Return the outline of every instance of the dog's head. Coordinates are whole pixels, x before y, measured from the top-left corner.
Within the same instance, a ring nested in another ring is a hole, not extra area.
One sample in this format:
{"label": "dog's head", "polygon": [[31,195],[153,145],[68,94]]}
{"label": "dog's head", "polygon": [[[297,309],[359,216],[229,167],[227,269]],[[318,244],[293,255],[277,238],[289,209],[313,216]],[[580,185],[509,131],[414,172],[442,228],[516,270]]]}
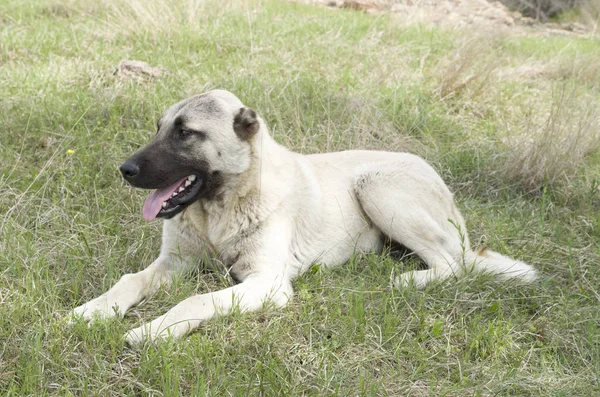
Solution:
{"label": "dog's head", "polygon": [[144,219],[151,221],[157,217],[171,218],[192,203],[201,198],[211,199],[225,178],[243,173],[250,167],[251,157],[250,141],[260,128],[258,117],[254,111],[244,106],[236,96],[224,90],[214,90],[207,93],[189,98],[174,105],[165,112],[158,122],[156,135],[152,142],[141,149],[121,165],[120,169],[123,176],[132,186],[157,190],[146,199],[143,210]]}

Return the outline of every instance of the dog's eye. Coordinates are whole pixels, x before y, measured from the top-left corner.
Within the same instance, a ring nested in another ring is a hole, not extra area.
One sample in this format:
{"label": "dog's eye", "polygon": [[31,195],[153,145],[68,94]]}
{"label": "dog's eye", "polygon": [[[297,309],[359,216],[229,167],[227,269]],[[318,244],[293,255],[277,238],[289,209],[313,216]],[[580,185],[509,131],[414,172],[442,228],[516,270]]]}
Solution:
{"label": "dog's eye", "polygon": [[179,130],[179,134],[180,138],[184,139],[189,137],[193,135],[194,136],[202,140],[206,139],[206,133],[202,131],[185,129],[184,130],[183,128]]}

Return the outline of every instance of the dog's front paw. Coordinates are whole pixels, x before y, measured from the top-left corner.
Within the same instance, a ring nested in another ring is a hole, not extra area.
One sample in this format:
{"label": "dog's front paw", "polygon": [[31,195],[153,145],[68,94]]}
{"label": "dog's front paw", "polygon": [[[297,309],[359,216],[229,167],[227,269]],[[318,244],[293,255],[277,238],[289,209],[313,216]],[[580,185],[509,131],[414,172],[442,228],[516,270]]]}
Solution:
{"label": "dog's front paw", "polygon": [[159,343],[163,341],[172,336],[168,329],[160,329],[157,325],[153,326],[154,321],[150,323],[143,325],[137,328],[131,330],[125,334],[125,340],[128,345],[133,346],[139,346],[145,343]]}
{"label": "dog's front paw", "polygon": [[144,326],[142,326],[131,330],[125,334],[125,342],[130,346],[138,346],[143,344],[146,340],[147,334],[148,334]]}
{"label": "dog's front paw", "polygon": [[425,288],[430,282],[440,279],[439,278],[433,269],[428,269],[426,270],[417,270],[407,271],[397,276],[394,282],[394,286],[400,288],[408,288],[415,287],[419,289]]}
{"label": "dog's front paw", "polygon": [[412,274],[409,274],[412,272],[408,272],[401,274],[394,279],[393,286],[397,288],[402,288],[400,289],[408,288],[412,286],[414,286],[414,278]]}
{"label": "dog's front paw", "polygon": [[82,318],[86,321],[91,322],[95,320],[99,320],[114,317],[120,317],[122,314],[117,305],[111,305],[107,298],[103,295],[73,309],[71,313],[68,314],[68,322],[72,324],[79,318]]}
{"label": "dog's front paw", "polygon": [[170,338],[177,339],[182,337],[186,334],[189,333],[192,328],[191,321],[174,319],[167,314],[157,318],[151,322],[143,325],[128,332],[125,336],[125,342],[131,346],[137,346],[147,342],[158,343]]}

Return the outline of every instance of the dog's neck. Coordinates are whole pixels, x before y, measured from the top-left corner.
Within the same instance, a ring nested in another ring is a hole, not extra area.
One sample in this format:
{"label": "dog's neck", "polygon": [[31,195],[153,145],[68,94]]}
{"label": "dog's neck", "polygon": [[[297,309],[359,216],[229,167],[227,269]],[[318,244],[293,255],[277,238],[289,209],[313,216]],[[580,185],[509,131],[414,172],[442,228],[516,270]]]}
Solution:
{"label": "dog's neck", "polygon": [[266,199],[272,200],[277,198],[272,196],[282,197],[287,189],[287,177],[278,177],[284,168],[289,172],[291,166],[293,170],[297,155],[286,148],[278,144],[270,134],[263,120],[259,118],[260,124],[260,128],[256,135],[250,139],[250,152],[251,160],[249,168],[234,179],[235,186],[231,186],[230,190],[235,198],[239,200],[244,198],[258,195]]}

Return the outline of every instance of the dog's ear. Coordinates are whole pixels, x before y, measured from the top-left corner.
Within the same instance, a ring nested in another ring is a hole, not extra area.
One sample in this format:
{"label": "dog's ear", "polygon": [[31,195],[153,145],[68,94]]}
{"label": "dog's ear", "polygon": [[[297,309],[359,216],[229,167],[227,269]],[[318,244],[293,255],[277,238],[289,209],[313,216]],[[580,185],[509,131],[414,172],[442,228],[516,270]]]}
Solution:
{"label": "dog's ear", "polygon": [[234,118],[233,128],[238,137],[242,140],[248,140],[259,131],[259,124],[256,113],[251,109],[246,107],[242,107],[239,111]]}

